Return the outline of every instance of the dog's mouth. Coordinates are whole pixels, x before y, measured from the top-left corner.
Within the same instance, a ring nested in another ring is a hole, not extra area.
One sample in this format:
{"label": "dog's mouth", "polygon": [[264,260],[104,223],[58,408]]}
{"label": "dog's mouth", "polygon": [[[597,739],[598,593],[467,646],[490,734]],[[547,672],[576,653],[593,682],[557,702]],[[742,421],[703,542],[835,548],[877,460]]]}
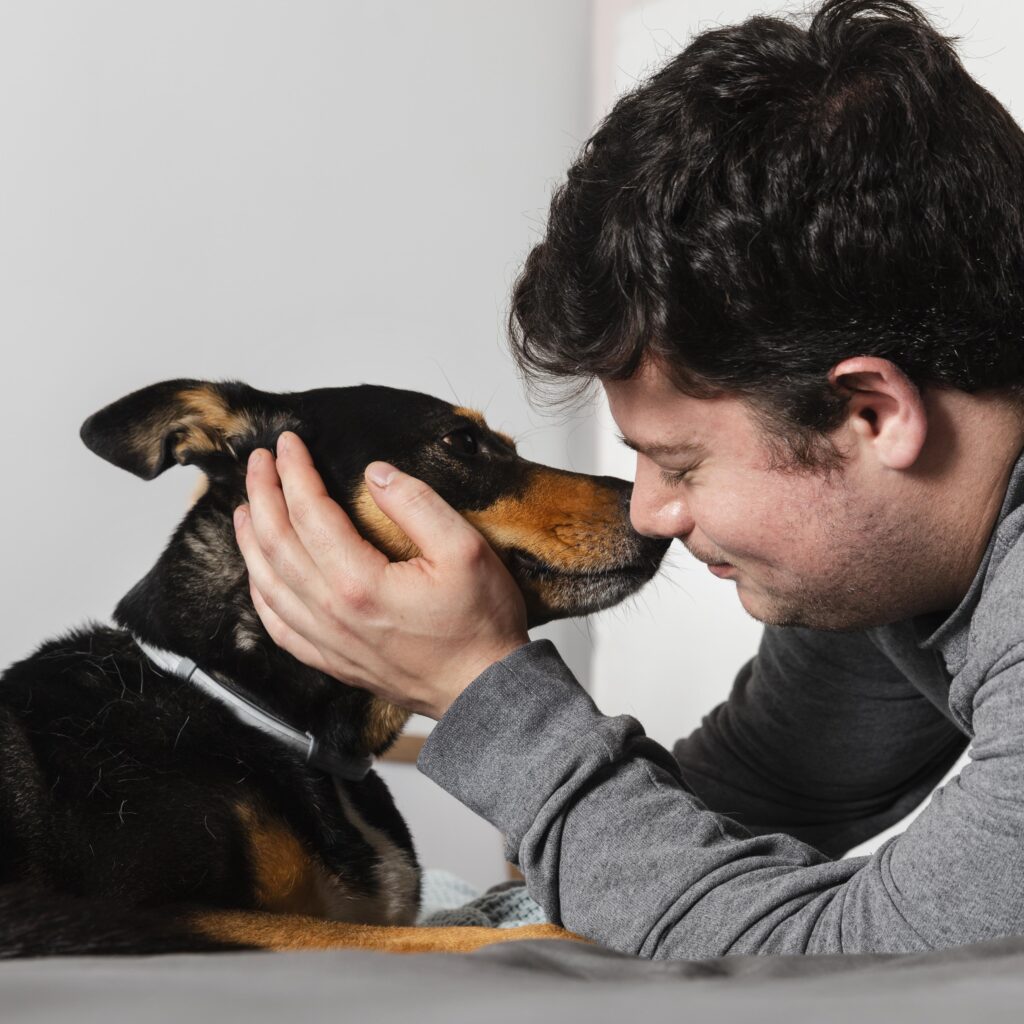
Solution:
{"label": "dog's mouth", "polygon": [[634,558],[603,566],[562,567],[554,565],[525,550],[516,548],[506,552],[506,561],[526,600],[529,627],[533,627],[556,618],[591,614],[616,604],[637,591],[655,575],[664,551],[638,552]]}
{"label": "dog's mouth", "polygon": [[560,579],[583,580],[619,580],[625,578],[635,578],[639,584],[647,581],[654,575],[660,563],[660,556],[606,567],[587,567],[569,568],[552,565],[521,549],[513,549],[508,553],[509,567],[518,579],[545,582]]}

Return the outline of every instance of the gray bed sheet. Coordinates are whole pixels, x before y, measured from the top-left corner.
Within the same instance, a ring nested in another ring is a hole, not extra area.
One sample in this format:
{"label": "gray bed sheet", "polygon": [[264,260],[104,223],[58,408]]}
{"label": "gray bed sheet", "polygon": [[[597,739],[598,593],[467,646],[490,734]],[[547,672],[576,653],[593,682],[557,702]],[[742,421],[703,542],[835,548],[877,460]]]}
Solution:
{"label": "gray bed sheet", "polygon": [[926,954],[887,956],[733,957],[702,961],[648,961],[565,941],[527,941],[491,946],[467,955],[400,955],[353,951],[181,955],[129,958],[71,958],[0,963],[0,1021],[7,1024],[73,1021],[82,1024],[233,1022],[287,1024],[326,1021],[529,1024],[544,1021],[632,1024],[648,1020],[786,1022],[803,1021],[871,1024],[875,1021],[926,1022],[1024,1022],[1024,937]]}

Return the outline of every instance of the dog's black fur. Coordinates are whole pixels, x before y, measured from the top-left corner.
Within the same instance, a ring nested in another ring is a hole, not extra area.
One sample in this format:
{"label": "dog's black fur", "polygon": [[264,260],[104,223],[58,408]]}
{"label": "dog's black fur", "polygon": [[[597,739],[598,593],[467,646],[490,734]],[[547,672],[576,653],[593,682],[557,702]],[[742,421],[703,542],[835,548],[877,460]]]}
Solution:
{"label": "dog's black fur", "polygon": [[489,429],[479,415],[425,395],[371,386],[281,394],[263,393],[241,384],[176,380],[137,391],[95,414],[82,427],[84,443],[107,460],[148,480],[175,464],[197,464],[210,484],[185,517],[154,567],[116,606],[116,627],[92,625],[46,643],[0,677],[0,957],[87,952],[136,953],[276,946],[258,928],[218,926],[218,912],[259,911],[383,925],[413,923],[418,905],[418,867],[411,837],[382,780],[372,770],[362,782],[335,782],[271,739],[237,720],[219,702],[153,666],[131,636],[188,657],[276,714],[350,755],[379,755],[394,741],[407,714],[299,663],[272,643],[251,607],[245,567],[234,541],[232,511],[245,500],[245,462],[252,449],[273,446],[282,430],[294,430],[306,441],[329,491],[364,533],[396,559],[415,553],[410,543],[369,501],[361,480],[367,462],[383,459],[425,480],[484,533],[509,567],[526,596],[531,624],[606,607],[633,592],[654,574],[667,545],[636,536],[628,524],[628,483],[549,470],[519,458],[510,439]]}

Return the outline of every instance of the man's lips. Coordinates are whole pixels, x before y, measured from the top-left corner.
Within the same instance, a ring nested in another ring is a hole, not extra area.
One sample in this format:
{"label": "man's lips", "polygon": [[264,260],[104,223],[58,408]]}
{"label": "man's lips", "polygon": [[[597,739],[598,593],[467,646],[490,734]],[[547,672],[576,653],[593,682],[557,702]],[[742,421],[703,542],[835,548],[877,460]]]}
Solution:
{"label": "man's lips", "polygon": [[714,575],[721,577],[725,575],[735,567],[732,564],[725,561],[715,561],[710,557],[705,557],[688,548],[690,554],[697,560],[705,564]]}

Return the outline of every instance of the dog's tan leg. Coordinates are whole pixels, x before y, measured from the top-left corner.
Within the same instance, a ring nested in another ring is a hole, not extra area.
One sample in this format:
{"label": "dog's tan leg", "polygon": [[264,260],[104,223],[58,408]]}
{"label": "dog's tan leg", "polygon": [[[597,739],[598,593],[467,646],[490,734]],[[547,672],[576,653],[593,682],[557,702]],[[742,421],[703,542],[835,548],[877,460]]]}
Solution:
{"label": "dog's tan leg", "polygon": [[194,914],[190,920],[191,925],[204,936],[220,941],[258,947],[276,951],[353,948],[404,953],[431,952],[468,952],[490,944],[531,939],[564,939],[588,941],[557,926],[549,924],[529,925],[506,929],[479,927],[400,927],[351,924],[298,915],[240,911],[211,911]]}

